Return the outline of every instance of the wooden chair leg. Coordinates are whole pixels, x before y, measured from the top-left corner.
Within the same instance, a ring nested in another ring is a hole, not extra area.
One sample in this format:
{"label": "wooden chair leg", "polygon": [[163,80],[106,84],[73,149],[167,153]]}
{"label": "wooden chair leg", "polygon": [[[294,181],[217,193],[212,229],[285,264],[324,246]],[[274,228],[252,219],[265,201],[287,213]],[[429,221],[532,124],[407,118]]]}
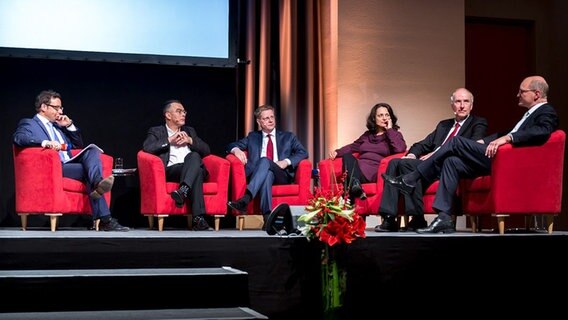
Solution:
{"label": "wooden chair leg", "polygon": [[472,233],[476,233],[478,231],[477,226],[478,228],[478,217],[476,216],[469,215],[470,225],[471,225]]}
{"label": "wooden chair leg", "polygon": [[497,218],[499,234],[504,234],[505,230],[505,216],[497,216]]}
{"label": "wooden chair leg", "polygon": [[26,231],[27,225],[27,220],[28,214],[19,214],[20,216],[21,221],[22,231]]}
{"label": "wooden chair leg", "polygon": [[147,215],[149,228],[151,231],[154,227],[154,216],[152,215]]}
{"label": "wooden chair leg", "polygon": [[245,217],[243,216],[238,216],[237,219],[238,219],[238,223],[237,223],[239,231],[242,231],[244,229]]}
{"label": "wooden chair leg", "polygon": [[193,224],[193,218],[192,214],[188,214],[187,217],[187,222],[189,231],[190,230],[192,230]]}
{"label": "wooden chair leg", "polygon": [[62,215],[63,214],[57,213],[55,214],[46,214],[50,219],[50,228],[52,232],[55,232],[57,227],[58,217]]}
{"label": "wooden chair leg", "polygon": [[158,231],[163,231],[164,221],[164,216],[158,216]]}
{"label": "wooden chair leg", "polygon": [[214,218],[214,229],[215,231],[219,231],[220,227],[220,218],[224,216],[219,215],[215,215]]}
{"label": "wooden chair leg", "polygon": [[552,215],[546,215],[546,226],[548,233],[548,234],[552,234],[553,230],[554,216]]}

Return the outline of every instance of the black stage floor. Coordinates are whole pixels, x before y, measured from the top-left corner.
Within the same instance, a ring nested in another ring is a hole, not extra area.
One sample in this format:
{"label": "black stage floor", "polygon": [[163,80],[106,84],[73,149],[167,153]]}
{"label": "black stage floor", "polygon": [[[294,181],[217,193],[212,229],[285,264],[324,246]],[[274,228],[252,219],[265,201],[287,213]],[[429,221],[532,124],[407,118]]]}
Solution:
{"label": "black stage floor", "polygon": [[[347,290],[345,298],[344,319],[378,318],[385,313],[405,315],[426,312],[430,307],[441,308],[446,315],[453,306],[481,315],[496,314],[494,310],[502,307],[506,316],[514,310],[527,314],[544,315],[565,311],[564,294],[557,293],[568,289],[568,262],[564,256],[568,245],[568,232],[555,232],[550,235],[543,232],[498,234],[491,232],[473,234],[466,231],[448,235],[419,235],[415,233],[377,233],[367,229],[367,238],[337,248],[339,262],[347,271]],[[0,270],[75,269],[182,268],[231,267],[248,273],[249,305],[240,306],[264,314],[270,319],[321,318],[321,312],[319,263],[321,248],[318,242],[309,242],[303,237],[287,237],[269,236],[261,231],[224,229],[217,232],[199,232],[171,229],[162,232],[139,229],[124,233],[89,231],[63,228],[54,233],[41,229],[21,230],[6,228],[0,230]],[[187,296],[208,294],[215,299],[215,292],[209,292],[206,285],[188,288],[149,288],[149,295],[187,291]],[[104,298],[104,294],[93,297],[85,290],[85,299]],[[31,295],[29,303],[34,303]]]}

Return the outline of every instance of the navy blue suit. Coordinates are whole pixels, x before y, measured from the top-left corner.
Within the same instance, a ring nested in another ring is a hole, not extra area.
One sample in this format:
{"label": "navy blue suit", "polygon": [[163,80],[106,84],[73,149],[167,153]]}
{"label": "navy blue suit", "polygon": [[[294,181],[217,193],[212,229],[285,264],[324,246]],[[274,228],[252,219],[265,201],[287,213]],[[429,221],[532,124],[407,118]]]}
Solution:
{"label": "navy blue suit", "polygon": [[300,161],[308,158],[308,152],[294,134],[290,132],[276,130],[275,138],[278,160],[290,159],[291,164],[285,170],[281,169],[277,164],[265,157],[261,157],[263,138],[262,131],[254,131],[249,133],[246,137],[227,146],[226,152],[230,153],[232,149],[236,147],[243,151],[247,151],[247,162],[245,166],[245,171],[248,183],[247,189],[254,198],[260,192],[260,207],[263,214],[268,214],[272,209],[272,185],[285,184],[289,184],[294,180],[295,172]]}
{"label": "navy blue suit", "polygon": [[[484,144],[459,137],[455,137],[442,146],[433,156],[419,164],[417,168],[424,182],[429,182],[439,178],[439,184],[433,206],[436,211],[448,214],[452,214],[452,199],[456,192],[460,178],[471,178],[490,174],[492,160],[485,155],[487,146],[490,142],[509,133],[512,129],[494,134],[484,138]],[[546,142],[552,132],[558,128],[558,117],[553,107],[548,103],[541,106],[530,115],[516,132],[512,133],[513,139],[512,146],[540,145]]]}
{"label": "navy blue suit", "polygon": [[[86,182],[88,193],[95,189],[98,183],[103,179],[102,174],[102,163],[100,159],[100,151],[96,148],[91,148],[78,157],[71,161],[62,164],[63,172],[63,176],[74,179]],[[28,118],[20,120],[13,136],[13,140],[14,144],[20,147],[41,147],[42,141],[46,140],[51,141],[49,133],[37,115],[30,119]],[[59,132],[67,145],[67,153],[71,159],[71,148],[83,148],[84,146],[79,129],[73,131],[60,127],[54,123],[54,129]],[[89,198],[93,212],[93,219],[97,219],[111,214],[107,203],[103,197],[96,199]]]}

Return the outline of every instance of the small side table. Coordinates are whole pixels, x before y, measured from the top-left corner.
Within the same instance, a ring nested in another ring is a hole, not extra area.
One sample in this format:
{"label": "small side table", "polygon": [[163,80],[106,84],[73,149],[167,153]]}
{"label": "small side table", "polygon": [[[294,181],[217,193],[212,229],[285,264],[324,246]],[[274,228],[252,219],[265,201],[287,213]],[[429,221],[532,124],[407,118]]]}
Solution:
{"label": "small side table", "polygon": [[126,168],[122,169],[113,169],[112,173],[115,178],[111,196],[111,205],[110,207],[113,218],[114,216],[122,224],[129,227],[138,227],[143,225],[145,221],[140,213],[140,186],[137,172],[137,168]]}

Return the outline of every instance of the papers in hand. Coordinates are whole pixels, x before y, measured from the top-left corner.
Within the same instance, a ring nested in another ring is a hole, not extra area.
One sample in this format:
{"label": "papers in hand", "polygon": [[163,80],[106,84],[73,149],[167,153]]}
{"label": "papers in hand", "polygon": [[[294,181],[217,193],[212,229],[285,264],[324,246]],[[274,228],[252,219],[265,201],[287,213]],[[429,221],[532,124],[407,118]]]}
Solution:
{"label": "papers in hand", "polygon": [[65,163],[70,162],[77,158],[78,157],[86,151],[90,149],[94,148],[98,149],[101,153],[105,153],[104,152],[101,148],[94,144],[90,144],[84,148],[78,153],[71,158],[63,162]]}

